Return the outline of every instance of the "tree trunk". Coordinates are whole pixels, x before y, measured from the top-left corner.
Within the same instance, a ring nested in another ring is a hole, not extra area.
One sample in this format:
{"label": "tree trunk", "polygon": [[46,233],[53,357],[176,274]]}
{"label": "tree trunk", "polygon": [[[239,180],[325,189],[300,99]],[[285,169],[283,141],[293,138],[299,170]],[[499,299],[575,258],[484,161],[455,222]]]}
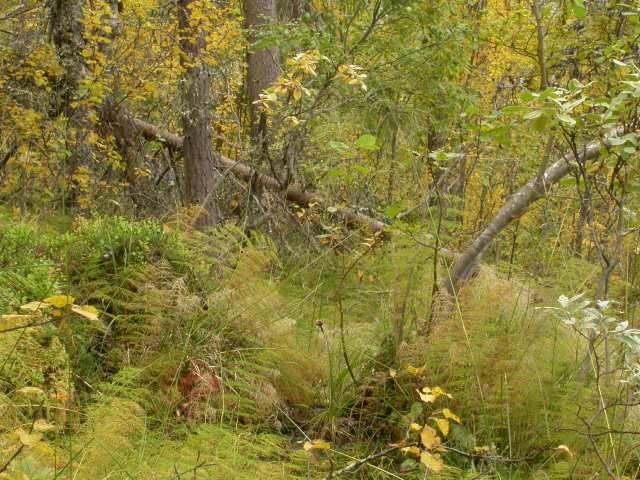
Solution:
{"label": "tree trunk", "polygon": [[293,21],[301,18],[303,14],[307,11],[308,6],[306,0],[291,0],[291,12],[290,17]]}
{"label": "tree trunk", "polygon": [[133,118],[123,108],[122,110],[109,99],[103,105],[100,109],[100,121],[103,127],[106,127],[106,131],[114,136],[119,153],[124,161],[125,167],[124,176],[131,199],[135,208],[139,205],[136,185],[137,181],[137,171],[141,160],[144,156],[143,145]]}
{"label": "tree trunk", "polygon": [[540,78],[540,90],[545,90],[548,85],[545,54],[544,35],[544,28],[542,14],[542,4],[541,0],[532,0],[532,10],[536,24],[537,42],[537,55]]}
{"label": "tree trunk", "polygon": [[217,224],[221,218],[218,194],[221,175],[215,167],[212,140],[212,120],[211,75],[200,55],[205,46],[204,33],[192,28],[190,10],[193,0],[179,0],[179,23],[181,34],[180,44],[183,54],[183,67],[185,68],[183,97],[184,109],[182,120],[184,139],[182,145],[185,173],[185,193],[187,205],[197,205],[202,208],[195,221],[195,226],[201,228]]}
{"label": "tree trunk", "polygon": [[[491,222],[459,257],[453,266],[449,280],[445,285],[449,293],[453,294],[461,284],[465,282],[475,271],[483,254],[497,235],[514,220],[518,218],[536,201],[542,197],[571,170],[571,162],[577,160],[581,162],[589,161],[598,157],[600,149],[604,146],[602,142],[593,142],[586,145],[575,159],[572,153],[568,153],[547,168],[542,175],[537,175],[512,195]],[[616,134],[621,132],[617,129]]]}
{"label": "tree trunk", "polygon": [[260,99],[260,94],[267,88],[274,83],[281,73],[279,62],[279,51],[276,47],[266,48],[256,48],[255,44],[261,29],[266,25],[276,21],[277,15],[276,0],[244,0],[245,25],[249,32],[248,34],[250,45],[247,55],[247,63],[246,84],[248,99],[250,103],[251,125],[251,131],[254,144],[259,147],[261,152],[266,146],[267,122],[266,117],[255,103]]}
{"label": "tree trunk", "polygon": [[59,62],[63,69],[63,74],[58,90],[57,111],[66,115],[72,145],[70,147],[71,155],[69,161],[69,174],[71,178],[79,167],[91,168],[94,154],[93,148],[88,138],[93,126],[90,119],[88,107],[79,96],[79,83],[88,76],[88,68],[82,52],[85,47],[85,42],[83,36],[83,0],[57,0],[50,3],[50,37],[55,45]]}

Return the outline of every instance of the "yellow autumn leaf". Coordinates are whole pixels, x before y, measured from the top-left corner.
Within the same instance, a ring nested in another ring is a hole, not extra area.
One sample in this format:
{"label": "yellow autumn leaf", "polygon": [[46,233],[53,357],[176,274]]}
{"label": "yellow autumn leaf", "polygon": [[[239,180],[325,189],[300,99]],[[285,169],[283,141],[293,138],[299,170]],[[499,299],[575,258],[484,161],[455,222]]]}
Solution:
{"label": "yellow autumn leaf", "polygon": [[329,450],[331,446],[330,443],[320,439],[315,439],[317,440],[308,441],[304,443],[303,449],[308,452],[318,451]]}
{"label": "yellow autumn leaf", "polygon": [[411,365],[407,365],[405,368],[406,371],[409,375],[416,376],[422,375],[425,371],[425,367],[415,367]]}
{"label": "yellow autumn leaf", "polygon": [[420,456],[420,460],[427,468],[435,473],[439,473],[443,470],[444,466],[444,462],[441,457],[441,456],[436,454],[432,454],[426,451],[422,451]]}
{"label": "yellow autumn leaf", "polygon": [[401,448],[401,452],[405,455],[410,456],[414,458],[420,458],[421,451],[418,447],[412,446],[408,447]]}
{"label": "yellow autumn leaf", "polygon": [[436,430],[429,426],[425,426],[421,433],[421,440],[424,447],[428,449],[432,449],[440,445],[441,441],[440,437],[437,434]]}
{"label": "yellow autumn leaf", "polygon": [[431,389],[427,387],[425,387],[421,390],[416,390],[420,397],[423,402],[428,403],[433,403],[436,399],[435,395],[431,394]]}
{"label": "yellow autumn leaf", "polygon": [[449,398],[453,398],[450,394],[444,391],[441,387],[437,386],[432,389],[432,393],[438,398],[442,396],[445,396]]}
{"label": "yellow autumn leaf", "polygon": [[420,432],[423,428],[423,426],[417,423],[411,423],[410,426],[410,431],[416,433],[416,432]]}
{"label": "yellow autumn leaf", "polygon": [[27,386],[16,390],[16,394],[17,393],[27,396],[40,396],[45,394],[45,392],[41,389],[37,387]]}
{"label": "yellow autumn leaf", "polygon": [[69,305],[72,305],[75,299],[71,296],[65,295],[55,295],[44,299],[44,302],[52,305],[57,308],[63,308]]}
{"label": "yellow autumn leaf", "polygon": [[37,432],[43,432],[52,431],[56,429],[56,426],[48,422],[44,419],[38,419],[34,421],[33,426],[33,430]]}
{"label": "yellow autumn leaf", "polygon": [[34,432],[30,433],[21,428],[15,429],[15,432],[19,438],[21,443],[25,446],[32,446],[39,442],[43,437],[42,432]]}
{"label": "yellow autumn leaf", "polygon": [[0,315],[0,328],[4,329],[8,329],[28,326],[34,323],[33,320],[34,316],[25,314],[8,314],[4,315]]}
{"label": "yellow autumn leaf", "polygon": [[447,436],[450,430],[450,425],[448,420],[446,419],[440,418],[436,418],[434,419],[439,429],[445,437]]}
{"label": "yellow autumn leaf", "polygon": [[452,420],[459,424],[461,423],[461,421],[460,417],[453,413],[450,409],[446,408],[442,410],[442,412],[443,416],[447,419]]}
{"label": "yellow autumn leaf", "polygon": [[99,321],[98,311],[96,308],[90,305],[85,305],[81,306],[77,305],[72,305],[71,310],[75,313],[93,321]]}
{"label": "yellow autumn leaf", "polygon": [[560,445],[554,449],[560,452],[566,454],[570,457],[572,457],[574,456],[572,452],[567,445]]}

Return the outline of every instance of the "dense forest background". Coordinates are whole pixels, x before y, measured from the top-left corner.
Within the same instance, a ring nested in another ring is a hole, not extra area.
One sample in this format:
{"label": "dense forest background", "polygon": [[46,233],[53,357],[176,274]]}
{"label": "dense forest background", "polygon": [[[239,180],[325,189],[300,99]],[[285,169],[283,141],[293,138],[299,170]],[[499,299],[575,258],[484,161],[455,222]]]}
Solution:
{"label": "dense forest background", "polygon": [[2,0],[0,7],[0,479],[365,479],[640,478],[640,181],[637,145],[640,122],[640,0]]}

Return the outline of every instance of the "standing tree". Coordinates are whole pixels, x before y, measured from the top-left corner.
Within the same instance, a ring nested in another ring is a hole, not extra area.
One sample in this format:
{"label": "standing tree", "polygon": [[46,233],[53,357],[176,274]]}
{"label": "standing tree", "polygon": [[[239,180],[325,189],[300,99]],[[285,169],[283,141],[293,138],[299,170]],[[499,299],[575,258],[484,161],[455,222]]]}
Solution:
{"label": "standing tree", "polygon": [[[217,224],[221,218],[219,206],[218,190],[222,174],[215,168],[212,140],[212,116],[211,75],[209,67],[204,61],[202,53],[206,47],[205,34],[201,21],[207,12],[197,12],[204,15],[194,15],[196,9],[203,7],[192,0],[179,0],[180,45],[182,53],[182,65],[184,69],[183,90],[183,99],[184,105],[182,119],[184,138],[182,147],[184,160],[186,202],[191,205],[199,205],[202,209],[195,221],[195,225],[200,228]],[[218,6],[205,4],[204,8],[218,9]]]}
{"label": "standing tree", "polygon": [[256,102],[260,99],[260,94],[277,80],[282,71],[279,62],[279,51],[277,47],[263,47],[256,43],[259,38],[260,31],[267,25],[275,21],[277,16],[277,6],[275,0],[244,0],[245,25],[249,32],[249,40],[250,44],[247,59],[246,87],[248,99],[250,103],[251,123],[251,132],[253,143],[260,151],[261,158],[265,159],[267,144],[266,138],[267,134],[267,117],[261,110]]}
{"label": "standing tree", "polygon": [[[90,140],[92,125],[88,104],[80,92],[80,83],[88,77],[88,67],[83,52],[85,48],[85,41],[83,35],[83,0],[58,0],[50,3],[49,20],[50,38],[55,45],[59,62],[63,69],[63,74],[59,85],[56,111],[65,115],[68,121],[70,144],[68,149],[70,152],[68,174],[75,178],[81,167],[89,168],[93,160],[94,153]],[[74,196],[79,192],[74,192]]]}

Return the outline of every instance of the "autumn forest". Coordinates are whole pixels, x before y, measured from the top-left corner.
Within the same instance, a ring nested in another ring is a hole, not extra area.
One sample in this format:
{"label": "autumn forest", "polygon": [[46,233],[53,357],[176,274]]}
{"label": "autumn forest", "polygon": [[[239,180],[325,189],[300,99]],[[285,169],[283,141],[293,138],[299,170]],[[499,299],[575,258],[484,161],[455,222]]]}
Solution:
{"label": "autumn forest", "polygon": [[147,479],[154,480],[487,479],[640,479],[640,151],[640,0],[0,0],[0,480]]}

